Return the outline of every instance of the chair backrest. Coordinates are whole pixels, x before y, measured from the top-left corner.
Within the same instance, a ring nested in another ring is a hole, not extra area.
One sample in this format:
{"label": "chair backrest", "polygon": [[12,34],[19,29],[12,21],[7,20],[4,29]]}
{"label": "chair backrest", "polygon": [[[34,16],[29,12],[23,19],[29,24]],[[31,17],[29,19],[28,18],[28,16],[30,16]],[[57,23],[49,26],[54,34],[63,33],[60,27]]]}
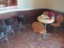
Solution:
{"label": "chair backrest", "polygon": [[44,15],[48,16],[49,14],[49,12],[48,11],[44,11],[43,14]]}
{"label": "chair backrest", "polygon": [[58,23],[62,23],[64,20],[64,19],[63,15],[60,15],[56,16],[56,22]]}
{"label": "chair backrest", "polygon": [[44,30],[45,30],[44,25],[42,23],[38,22],[33,22],[32,24],[32,28],[33,28],[35,32],[39,33]]}
{"label": "chair backrest", "polygon": [[25,18],[22,14],[21,16],[17,16],[18,22],[22,22],[23,23],[25,19]]}

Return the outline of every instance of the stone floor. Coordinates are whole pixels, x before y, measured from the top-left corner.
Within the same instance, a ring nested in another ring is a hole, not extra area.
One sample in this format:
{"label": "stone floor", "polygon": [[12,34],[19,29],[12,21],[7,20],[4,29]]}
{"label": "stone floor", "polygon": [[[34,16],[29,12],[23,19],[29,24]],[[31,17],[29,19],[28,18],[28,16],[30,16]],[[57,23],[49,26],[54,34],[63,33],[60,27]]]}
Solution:
{"label": "stone floor", "polygon": [[36,33],[34,34],[33,35],[33,31],[30,25],[27,25],[26,28],[26,33],[23,28],[22,30],[21,28],[21,30],[19,33],[17,29],[15,35],[11,34],[9,36],[9,44],[5,41],[0,41],[0,48],[64,48],[64,33],[56,32],[54,32],[54,31],[50,33],[52,35],[47,35],[45,39],[43,39],[41,35]]}

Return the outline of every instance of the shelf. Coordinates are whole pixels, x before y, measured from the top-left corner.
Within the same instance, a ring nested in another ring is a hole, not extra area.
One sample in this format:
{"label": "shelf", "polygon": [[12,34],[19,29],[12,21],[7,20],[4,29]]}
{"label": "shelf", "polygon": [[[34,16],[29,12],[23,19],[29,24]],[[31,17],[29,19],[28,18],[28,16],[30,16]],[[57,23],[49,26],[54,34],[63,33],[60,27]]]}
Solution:
{"label": "shelf", "polygon": [[6,8],[6,6],[16,6],[17,4],[17,2],[14,4],[13,0],[1,0],[0,3],[0,5],[4,4]]}

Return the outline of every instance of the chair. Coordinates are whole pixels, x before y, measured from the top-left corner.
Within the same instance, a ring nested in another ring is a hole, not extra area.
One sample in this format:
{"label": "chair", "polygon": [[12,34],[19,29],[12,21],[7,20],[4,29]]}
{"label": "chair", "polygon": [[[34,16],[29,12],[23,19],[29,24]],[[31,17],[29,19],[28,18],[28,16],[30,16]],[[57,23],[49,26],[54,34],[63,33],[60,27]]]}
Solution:
{"label": "chair", "polygon": [[0,26],[0,39],[5,40],[6,40],[9,45],[9,42],[6,30],[4,26]]}
{"label": "chair", "polygon": [[[51,25],[55,27],[55,33],[57,29],[57,28],[62,26],[60,25],[62,24],[64,19],[63,15],[59,15],[57,16],[56,17],[56,22],[51,24]],[[60,29],[61,31],[61,28]]]}
{"label": "chair", "polygon": [[39,22],[33,22],[32,25],[32,27],[34,31],[34,33],[38,33],[42,35],[43,37],[44,38],[45,38],[46,32],[46,30],[43,24]]}
{"label": "chair", "polygon": [[25,29],[25,33],[26,32],[26,28],[24,24],[25,18],[22,14],[21,16],[17,16],[17,18],[19,26],[19,31],[20,33],[20,29],[23,28]]}
{"label": "chair", "polygon": [[12,26],[13,20],[13,18],[9,18],[4,20],[6,25],[6,32],[12,32],[14,35],[14,30]]}

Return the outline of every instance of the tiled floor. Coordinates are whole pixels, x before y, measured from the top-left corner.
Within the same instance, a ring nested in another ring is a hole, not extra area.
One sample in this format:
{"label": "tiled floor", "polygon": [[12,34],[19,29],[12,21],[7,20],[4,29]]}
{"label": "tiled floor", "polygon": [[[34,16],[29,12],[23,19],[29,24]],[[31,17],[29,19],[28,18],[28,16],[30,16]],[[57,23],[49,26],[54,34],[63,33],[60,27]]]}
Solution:
{"label": "tiled floor", "polygon": [[15,36],[14,34],[13,36],[12,34],[8,36],[10,37],[9,40],[10,43],[8,45],[6,41],[0,41],[0,46],[3,48],[64,48],[64,33],[58,33],[60,32],[54,33],[55,32],[51,33],[53,35],[48,35],[46,39],[43,39],[40,34],[33,34],[33,30],[31,29],[30,25],[26,25],[30,27],[27,27],[26,31],[27,29],[26,33],[22,28],[21,31],[22,32],[16,32]]}

